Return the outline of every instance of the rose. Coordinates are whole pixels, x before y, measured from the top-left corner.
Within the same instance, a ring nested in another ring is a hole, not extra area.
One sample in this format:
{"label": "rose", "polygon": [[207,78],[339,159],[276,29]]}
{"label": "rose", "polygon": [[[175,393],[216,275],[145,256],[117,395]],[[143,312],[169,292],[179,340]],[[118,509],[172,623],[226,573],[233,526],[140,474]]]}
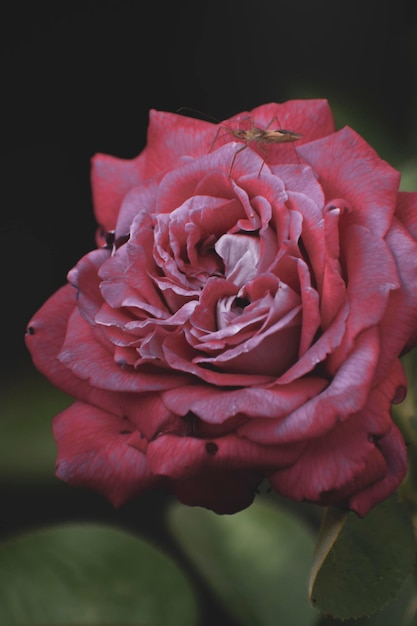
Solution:
{"label": "rose", "polygon": [[[287,497],[351,509],[362,515],[396,489],[406,472],[405,444],[391,417],[391,404],[404,398],[407,385],[399,357],[416,343],[417,285],[417,193],[398,192],[399,174],[349,127],[335,133],[330,109],[323,99],[264,105],[230,120],[222,127],[180,115],[151,111],[147,147],[132,161],[97,154],[93,159],[92,182],[96,218],[102,228],[97,249],[87,254],[69,273],[69,283],[49,299],[28,325],[27,343],[37,367],[56,385],[77,400],[53,420],[58,449],[57,475],[71,484],[96,488],[118,505],[151,486],[171,490],[184,504],[205,506],[220,513],[232,513],[249,505],[265,477],[274,490]],[[275,121],[303,136],[293,144],[244,143],[230,131],[252,128],[248,114],[259,129],[275,129]]]}

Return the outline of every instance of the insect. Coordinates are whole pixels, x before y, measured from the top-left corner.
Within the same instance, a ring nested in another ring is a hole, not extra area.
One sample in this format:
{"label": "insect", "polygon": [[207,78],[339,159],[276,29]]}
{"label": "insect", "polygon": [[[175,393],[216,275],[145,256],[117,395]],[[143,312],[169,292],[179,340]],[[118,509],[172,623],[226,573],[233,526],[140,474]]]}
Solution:
{"label": "insect", "polygon": [[[263,154],[263,161],[258,172],[258,177],[260,176],[267,157],[268,153],[264,146],[271,144],[294,142],[302,137],[302,135],[293,131],[280,128],[280,124],[276,115],[265,128],[256,127],[253,117],[247,116],[239,120],[241,123],[247,120],[250,124],[249,128],[234,128],[225,124],[221,124],[218,119],[205,115],[216,123],[220,125],[212,142],[208,152],[210,153],[218,140],[225,136],[230,135],[236,139],[242,141],[244,145],[235,152],[228,173],[230,178],[238,154],[253,144],[257,144],[258,150]],[[187,107],[182,107],[176,112],[189,111],[196,113],[200,112]],[[278,128],[272,129],[269,127],[275,122]]]}
{"label": "insect", "polygon": [[[209,152],[211,152],[219,138],[229,134],[235,138],[243,142],[244,145],[235,152],[229,170],[229,176],[230,178],[237,155],[247,148],[252,144],[256,144],[259,150],[263,155],[263,161],[258,172],[258,177],[260,176],[267,157],[268,153],[264,146],[271,144],[293,142],[301,138],[302,135],[293,131],[280,128],[270,129],[274,121],[279,125],[276,115],[265,128],[256,127],[252,117],[243,118],[250,120],[250,127],[246,129],[241,128],[237,129],[225,125],[221,125],[215,136],[210,148]],[[225,132],[221,134],[224,128]]]}

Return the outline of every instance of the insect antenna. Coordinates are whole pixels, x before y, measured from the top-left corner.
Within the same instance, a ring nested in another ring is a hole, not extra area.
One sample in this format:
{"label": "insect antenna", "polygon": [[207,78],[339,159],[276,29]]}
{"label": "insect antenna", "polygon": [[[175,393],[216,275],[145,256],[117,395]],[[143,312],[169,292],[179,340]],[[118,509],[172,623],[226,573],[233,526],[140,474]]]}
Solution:
{"label": "insect antenna", "polygon": [[199,116],[199,117],[203,117],[207,118],[207,121],[211,121],[216,124],[220,124],[220,120],[219,120],[213,116],[210,115],[196,109],[189,107],[188,107],[183,106],[176,110],[177,115],[178,114],[182,114],[184,112],[193,113]]}

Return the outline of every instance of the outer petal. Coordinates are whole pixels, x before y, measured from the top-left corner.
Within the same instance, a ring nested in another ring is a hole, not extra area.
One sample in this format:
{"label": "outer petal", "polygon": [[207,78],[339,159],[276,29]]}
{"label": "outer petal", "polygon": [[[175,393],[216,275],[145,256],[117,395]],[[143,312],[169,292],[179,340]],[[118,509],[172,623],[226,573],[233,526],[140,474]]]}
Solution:
{"label": "outer petal", "polygon": [[241,414],[248,418],[271,418],[282,419],[311,398],[315,397],[327,384],[326,380],[312,377],[285,385],[275,385],[268,387],[245,388],[233,390],[227,390],[206,385],[187,386],[167,391],[162,393],[162,401],[172,411],[180,415],[185,415],[190,412],[196,415],[206,423],[219,424],[234,416]]}
{"label": "outer petal", "polygon": [[59,361],[58,356],[64,341],[68,319],[76,307],[76,290],[67,284],[59,290],[43,305],[28,324],[28,331],[26,335],[26,344],[31,353],[35,366],[57,387],[66,393],[97,406],[105,407],[116,414],[121,414],[119,396],[110,391],[94,388],[86,382],[81,380],[70,370]]}
{"label": "outer petal", "polygon": [[417,193],[399,193],[399,200],[395,217],[387,237],[387,242],[390,247],[397,265],[402,287],[398,292],[392,294],[386,317],[382,325],[384,340],[384,349],[389,342],[393,354],[404,351],[403,343],[406,342],[406,351],[417,345],[417,326],[415,321],[417,317]]}
{"label": "outer petal", "polygon": [[393,423],[391,429],[386,436],[380,438],[378,442],[378,448],[385,462],[386,470],[382,478],[370,485],[360,491],[359,490],[350,497],[349,505],[352,510],[356,511],[358,515],[363,516],[374,506],[388,497],[396,490],[405,476],[407,469],[406,450],[403,437],[397,426]]}
{"label": "outer petal", "polygon": [[172,491],[181,502],[189,506],[199,506],[207,508],[218,514],[232,514],[240,511],[251,505],[255,497],[258,487],[264,478],[260,472],[247,470],[236,471],[230,470],[226,472],[222,469],[213,468],[208,476],[203,472],[196,476],[184,477],[171,484]]}
{"label": "outer petal", "polygon": [[[345,235],[347,284],[346,295],[350,306],[350,310],[342,343],[329,356],[329,371],[333,373],[345,362],[352,349],[356,339],[366,328],[377,327],[383,318],[386,311],[391,293],[399,289],[401,285],[398,275],[395,261],[387,244],[383,239],[378,238],[367,229],[357,225],[351,225]],[[380,343],[385,343],[383,334]]]}
{"label": "outer petal", "polygon": [[146,153],[146,173],[149,178],[159,172],[168,170],[178,166],[181,156],[185,160],[190,157],[197,157],[208,154],[217,131],[216,125],[205,121],[173,113],[151,110],[149,124]]}
{"label": "outer petal", "polygon": [[161,437],[150,443],[148,450],[149,463],[153,473],[171,481],[173,490],[182,501],[190,505],[204,506],[220,513],[233,513],[246,507],[252,502],[256,488],[261,481],[264,474],[264,468],[269,466],[280,467],[294,462],[304,447],[303,442],[293,446],[271,447],[258,445],[232,434],[210,440],[191,437],[177,437],[169,434]]}
{"label": "outer petal", "polygon": [[124,197],[129,190],[138,185],[144,180],[145,157],[142,152],[137,158],[131,160],[121,159],[103,154],[96,154],[92,159],[91,179],[94,209],[95,215],[98,222],[105,230],[110,231],[115,229],[119,211]]}
{"label": "outer petal", "polygon": [[300,146],[298,150],[301,156],[313,167],[319,178],[327,199],[338,198],[344,198],[353,208],[350,218],[354,223],[359,223],[366,227],[377,236],[385,235],[391,224],[397,201],[397,197],[400,174],[386,162],[382,160],[372,148],[356,133],[348,127],[347,127],[325,138]]}
{"label": "outer petal", "polygon": [[396,489],[406,474],[406,451],[404,442],[390,416],[391,404],[398,385],[402,380],[402,372],[394,365],[391,375],[381,386],[370,393],[366,406],[360,412],[351,415],[343,422],[337,423],[332,430],[325,435],[311,441],[294,465],[277,472],[272,473],[269,477],[272,487],[280,493],[295,499],[313,501],[323,505],[334,504],[354,510],[360,515],[365,515],[370,508],[389,495]]}
{"label": "outer petal", "polygon": [[264,420],[260,419],[248,423],[240,428],[239,434],[261,443],[280,443],[284,441],[293,442],[322,436],[336,427],[338,423],[347,419],[350,415],[359,411],[365,406],[371,389],[371,385],[379,354],[379,337],[377,328],[371,328],[362,334],[350,356],[340,368],[331,382],[326,389],[281,420]]}
{"label": "outer petal", "polygon": [[[290,100],[283,103],[273,103],[262,105],[254,109],[249,113],[261,128],[265,127],[276,117],[281,128],[290,130],[302,134],[302,138],[297,143],[297,145],[326,136],[334,132],[334,121],[332,112],[326,99],[306,100],[301,99],[299,100]],[[276,124],[272,124],[270,128],[276,128]],[[240,118],[246,114],[239,114]]]}
{"label": "outer petal", "polygon": [[95,316],[102,306],[103,300],[100,290],[100,280],[98,274],[99,269],[104,262],[108,259],[110,252],[105,249],[99,249],[86,254],[68,274],[68,281],[77,289],[77,305],[83,317],[91,323],[94,323]]}
{"label": "outer petal", "polygon": [[145,453],[146,445],[143,451],[129,444],[132,428],[128,421],[83,403],[77,402],[56,417],[54,421],[53,430],[58,447],[57,476],[73,485],[90,487],[106,495],[114,505],[118,506],[128,499],[145,489],[156,485],[156,481],[149,471]]}

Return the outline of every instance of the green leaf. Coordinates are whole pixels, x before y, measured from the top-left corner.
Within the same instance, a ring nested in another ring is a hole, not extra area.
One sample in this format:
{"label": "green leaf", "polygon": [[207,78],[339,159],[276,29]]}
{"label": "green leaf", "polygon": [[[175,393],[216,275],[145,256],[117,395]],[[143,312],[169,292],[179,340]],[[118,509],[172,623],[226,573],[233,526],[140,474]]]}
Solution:
{"label": "green leaf", "polygon": [[310,626],[317,618],[317,613],[309,604],[307,598],[307,584],[313,551],[314,540],[309,530],[297,517],[258,497],[257,501],[249,508],[231,516],[220,516],[201,508],[188,508],[175,503],[168,512],[168,522],[173,534],[190,560],[206,581],[222,605],[245,626],[275,626],[279,623],[288,626]]}
{"label": "green leaf", "polygon": [[47,528],[26,534],[0,544],[0,624],[13,626],[196,626],[196,607],[191,588],[181,570],[165,555],[135,536],[112,527],[89,524],[74,524]]}
{"label": "green leaf", "polygon": [[354,618],[370,615],[394,599],[412,570],[415,559],[415,540],[412,520],[407,507],[398,501],[395,495],[374,508],[362,520],[352,513],[343,513],[331,507],[326,512],[319,535],[311,574],[309,595],[312,604],[324,613],[341,619]]}
{"label": "green leaf", "polygon": [[413,626],[414,623],[411,621],[413,605],[415,605],[415,593],[416,591],[413,577],[408,577],[395,600],[381,610],[374,613],[369,617],[363,617],[355,619],[341,620],[328,616],[323,618],[316,626]]}

